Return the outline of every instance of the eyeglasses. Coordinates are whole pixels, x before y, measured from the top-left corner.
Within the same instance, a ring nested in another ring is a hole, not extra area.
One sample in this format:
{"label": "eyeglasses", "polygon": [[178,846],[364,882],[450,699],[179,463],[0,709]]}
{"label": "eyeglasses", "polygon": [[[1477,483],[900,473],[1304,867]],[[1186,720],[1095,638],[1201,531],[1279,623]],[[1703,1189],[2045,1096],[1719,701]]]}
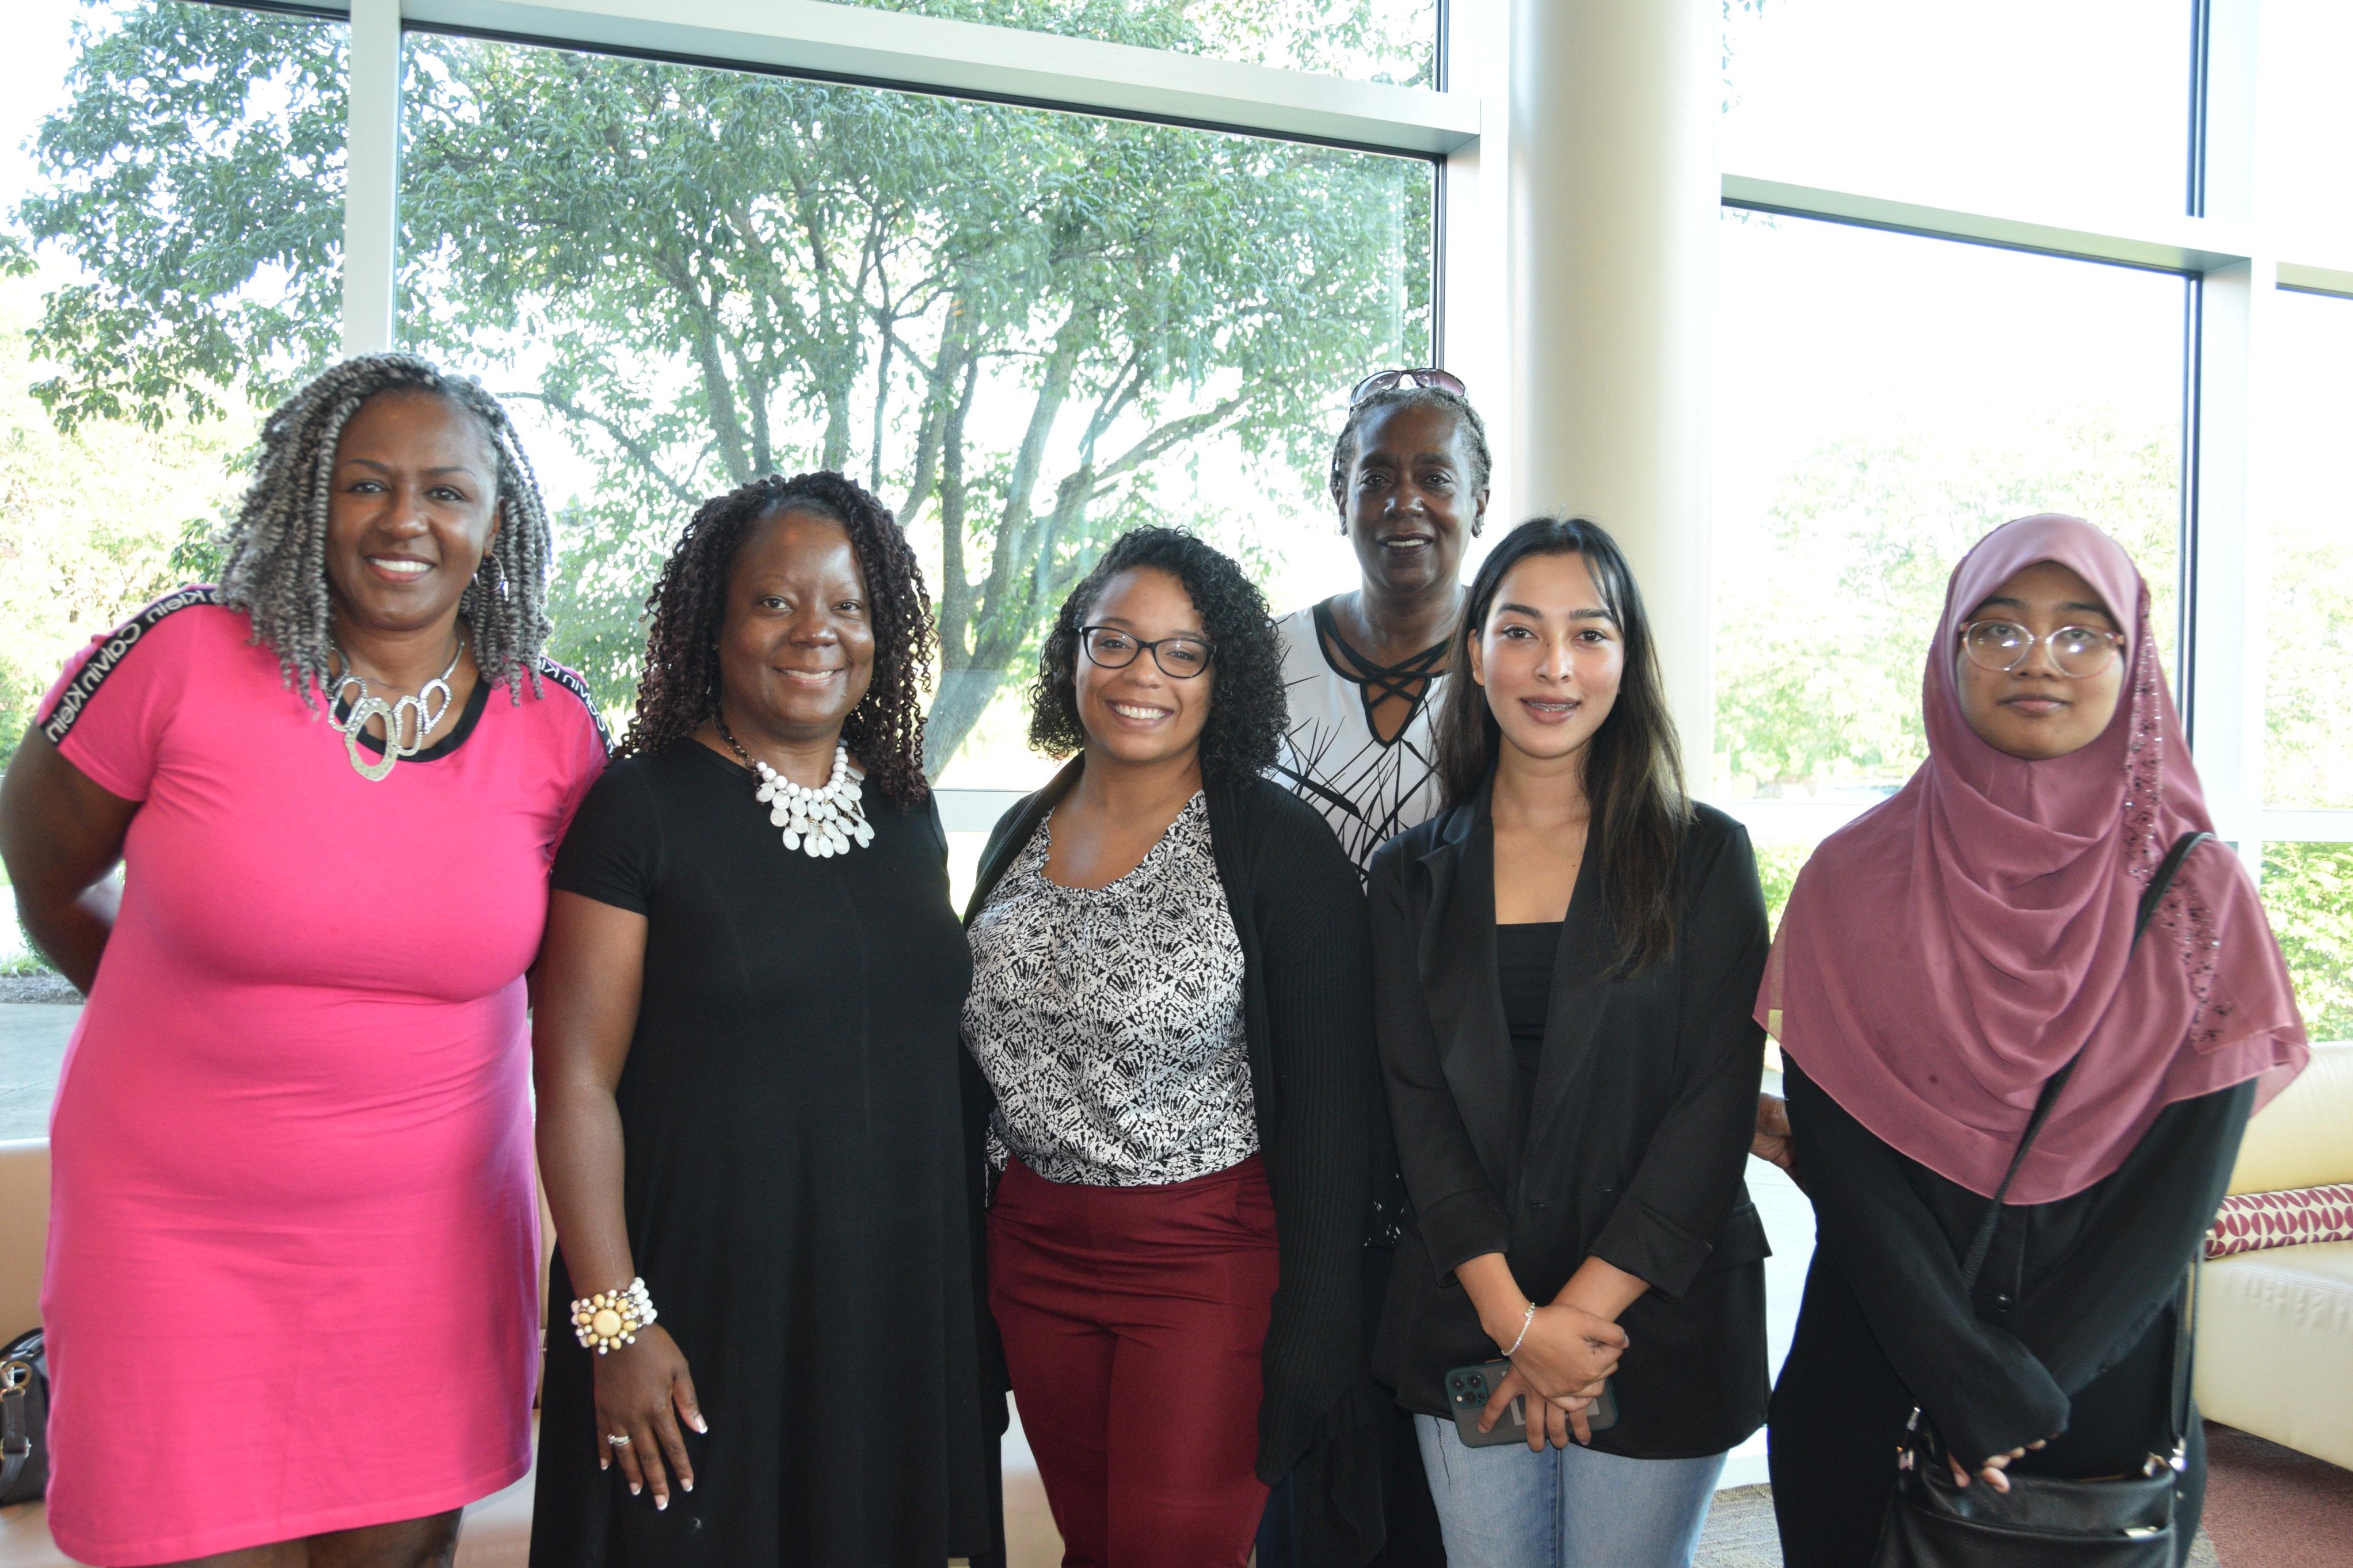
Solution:
{"label": "eyeglasses", "polygon": [[1080,627],[1081,642],[1090,661],[1101,668],[1117,669],[1131,666],[1141,652],[1149,651],[1155,665],[1165,675],[1180,679],[1196,678],[1208,668],[1214,656],[1213,645],[1200,637],[1178,636],[1146,641],[1117,628],[1103,626]]}
{"label": "eyeglasses", "polygon": [[1983,620],[1966,624],[1960,633],[1963,649],[1971,662],[1988,670],[2007,671],[2018,668],[2027,662],[2038,643],[2048,648],[2053,667],[2065,679],[2084,679],[2103,673],[2116,661],[2126,639],[2122,634],[2100,628],[2067,626],[2038,637],[2014,621]]}
{"label": "eyeglasses", "polygon": [[1435,367],[1384,370],[1368,376],[1357,383],[1351,395],[1349,405],[1352,409],[1372,396],[1409,383],[1418,388],[1434,388],[1467,397],[1467,388],[1461,380],[1450,373]]}

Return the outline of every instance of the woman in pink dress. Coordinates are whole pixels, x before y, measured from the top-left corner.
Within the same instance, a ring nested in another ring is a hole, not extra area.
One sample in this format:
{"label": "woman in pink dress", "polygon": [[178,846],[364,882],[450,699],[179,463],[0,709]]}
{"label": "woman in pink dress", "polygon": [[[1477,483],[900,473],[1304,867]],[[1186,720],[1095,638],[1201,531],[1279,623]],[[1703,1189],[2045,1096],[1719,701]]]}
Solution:
{"label": "woman in pink dress", "polygon": [[218,586],[180,589],[97,640],[59,677],[0,785],[0,841],[28,934],[88,997],[52,1111],[53,1200],[43,1310],[52,1371],[50,1529],[65,1552],[93,1564],[421,1568],[452,1560],[459,1509],[525,1473],[536,1353],[536,1242],[523,977],[542,936],[550,856],[607,751],[579,679],[542,657],[549,531],[533,479],[501,409],[481,388],[406,355],[371,355],[332,368],[271,416]]}

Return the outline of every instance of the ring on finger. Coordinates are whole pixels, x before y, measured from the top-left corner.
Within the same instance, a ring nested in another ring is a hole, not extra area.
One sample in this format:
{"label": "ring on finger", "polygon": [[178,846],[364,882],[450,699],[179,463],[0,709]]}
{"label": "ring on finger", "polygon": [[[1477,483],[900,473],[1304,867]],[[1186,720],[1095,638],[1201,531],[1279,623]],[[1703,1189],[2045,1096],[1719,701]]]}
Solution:
{"label": "ring on finger", "polygon": [[630,1447],[632,1439],[628,1436],[625,1435],[609,1435],[605,1438],[609,1446],[617,1448]]}

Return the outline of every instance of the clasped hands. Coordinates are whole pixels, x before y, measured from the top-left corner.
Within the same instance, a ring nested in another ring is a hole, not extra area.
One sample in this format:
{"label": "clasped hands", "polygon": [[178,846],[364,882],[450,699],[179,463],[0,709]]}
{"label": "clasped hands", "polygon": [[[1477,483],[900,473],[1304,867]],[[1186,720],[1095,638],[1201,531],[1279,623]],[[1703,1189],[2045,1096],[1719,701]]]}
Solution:
{"label": "clasped hands", "polygon": [[1617,1365],[1629,1341],[1624,1330],[1614,1322],[1565,1301],[1536,1307],[1511,1362],[1512,1369],[1494,1389],[1480,1418],[1480,1430],[1491,1431],[1513,1400],[1525,1398],[1527,1442],[1532,1450],[1541,1451],[1548,1445],[1566,1447],[1572,1435],[1580,1445],[1591,1442],[1588,1410]]}

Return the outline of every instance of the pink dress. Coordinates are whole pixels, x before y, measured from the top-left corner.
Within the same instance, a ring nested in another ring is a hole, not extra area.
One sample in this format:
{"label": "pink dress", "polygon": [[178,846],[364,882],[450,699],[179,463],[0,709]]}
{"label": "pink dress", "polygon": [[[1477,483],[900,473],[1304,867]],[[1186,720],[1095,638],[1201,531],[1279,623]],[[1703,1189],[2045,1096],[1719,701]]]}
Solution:
{"label": "pink dress", "polygon": [[122,905],[65,1064],[52,1118],[53,1197],[43,1307],[53,1378],[49,1524],[61,1549],[95,1565],[150,1563],[445,1511],[512,1483],[530,1464],[528,1418],[537,1358],[537,1246],[523,974],[542,939],[551,855],[607,752],[600,725],[575,676],[543,665],[543,696],[480,690],[449,739],[372,784],[349,764],[343,738],[282,684],[274,653],[248,642],[249,620],[206,587],[162,599],[79,655],[42,705],[41,727],[76,767],[113,795],[142,803],[128,831]]}

